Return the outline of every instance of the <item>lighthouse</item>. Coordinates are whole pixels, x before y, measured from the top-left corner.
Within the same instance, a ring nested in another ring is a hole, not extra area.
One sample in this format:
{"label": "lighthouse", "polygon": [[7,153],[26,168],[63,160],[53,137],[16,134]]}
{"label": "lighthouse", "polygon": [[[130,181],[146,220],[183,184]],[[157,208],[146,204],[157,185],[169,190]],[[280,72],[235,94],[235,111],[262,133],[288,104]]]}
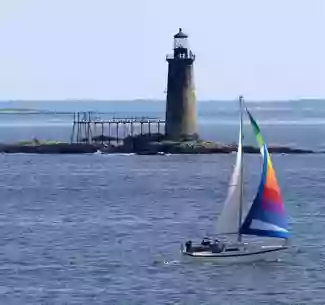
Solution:
{"label": "lighthouse", "polygon": [[167,55],[166,59],[168,63],[168,76],[167,93],[166,108],[165,131],[166,137],[171,140],[179,141],[188,140],[192,140],[197,138],[196,121],[196,99],[194,85],[193,65],[195,58],[195,56],[189,48],[188,43],[188,37],[180,28],[178,33],[174,35],[174,49],[172,55]]}

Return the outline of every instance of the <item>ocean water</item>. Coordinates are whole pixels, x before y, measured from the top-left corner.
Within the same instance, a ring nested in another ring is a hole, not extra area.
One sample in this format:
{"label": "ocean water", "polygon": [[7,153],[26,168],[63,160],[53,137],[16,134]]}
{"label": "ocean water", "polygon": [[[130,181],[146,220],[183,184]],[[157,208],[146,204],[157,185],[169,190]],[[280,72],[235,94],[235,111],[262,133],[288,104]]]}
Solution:
{"label": "ocean water", "polygon": [[[116,155],[11,155],[1,154],[0,159],[0,237],[0,304],[200,304],[325,304],[324,236],[325,209],[324,200],[325,172],[323,155],[273,155],[272,158],[282,192],[288,217],[293,247],[276,261],[251,264],[238,264],[222,265],[185,258],[180,255],[180,243],[190,239],[200,239],[207,234],[213,233],[216,219],[224,201],[235,155],[180,155],[158,156]],[[272,102],[266,103],[251,103],[250,107],[261,128],[267,142],[290,143],[305,147],[322,148],[325,124],[322,120],[325,108],[321,102]],[[31,136],[38,132],[38,136],[51,139],[70,130],[68,115],[59,115],[53,123],[48,116],[30,116],[18,114],[3,114],[0,126],[2,140]],[[236,141],[238,125],[236,104],[207,102],[199,106],[199,126],[206,137]],[[260,159],[259,155],[246,155],[245,160],[245,198],[248,203],[253,199],[259,183]],[[140,101],[127,107],[129,115],[142,114],[139,109],[144,107],[148,115],[158,116],[163,114],[163,104],[148,104],[148,109]],[[54,103],[44,105],[54,111],[74,111],[74,105]],[[87,109],[108,112],[112,105],[103,103],[89,104]],[[123,114],[122,104],[112,112]]]}

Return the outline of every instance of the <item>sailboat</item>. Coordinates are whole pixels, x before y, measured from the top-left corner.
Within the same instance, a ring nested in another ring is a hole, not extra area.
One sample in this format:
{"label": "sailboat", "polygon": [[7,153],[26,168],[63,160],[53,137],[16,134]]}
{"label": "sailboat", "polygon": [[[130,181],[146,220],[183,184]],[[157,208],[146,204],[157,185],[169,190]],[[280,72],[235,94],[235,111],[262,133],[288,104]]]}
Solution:
{"label": "sailboat", "polygon": [[[225,242],[218,239],[213,240],[209,238],[204,238],[200,245],[192,245],[192,240],[181,245],[181,251],[184,255],[188,255],[194,257],[211,257],[222,260],[239,260],[250,261],[258,259],[265,259],[280,251],[287,249],[289,236],[286,215],[284,208],[281,194],[268,150],[267,146],[262,137],[260,128],[245,105],[246,114],[247,113],[255,134],[262,158],[262,171],[259,186],[255,197],[247,212],[244,218],[243,217],[245,207],[244,203],[243,150],[242,146],[243,138],[243,97],[239,97],[240,120],[238,146],[235,166],[229,183],[228,192],[223,208],[217,222],[217,236],[227,236]],[[270,241],[275,239],[282,242],[276,244],[262,243],[243,241],[243,235],[269,238]]]}

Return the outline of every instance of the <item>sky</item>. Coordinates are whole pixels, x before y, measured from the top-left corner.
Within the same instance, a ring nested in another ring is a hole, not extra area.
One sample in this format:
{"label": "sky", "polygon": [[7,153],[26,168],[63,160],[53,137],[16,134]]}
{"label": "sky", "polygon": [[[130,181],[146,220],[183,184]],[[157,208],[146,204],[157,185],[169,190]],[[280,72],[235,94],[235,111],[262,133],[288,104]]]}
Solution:
{"label": "sky", "polygon": [[242,93],[246,99],[261,100],[275,100],[325,97],[325,0],[186,0],[21,0],[0,0],[0,100],[87,99],[113,100],[132,99],[165,99],[168,66],[164,56],[172,52],[173,36],[181,26],[189,36],[189,44],[196,57],[194,65],[196,95],[199,100],[232,100]]}

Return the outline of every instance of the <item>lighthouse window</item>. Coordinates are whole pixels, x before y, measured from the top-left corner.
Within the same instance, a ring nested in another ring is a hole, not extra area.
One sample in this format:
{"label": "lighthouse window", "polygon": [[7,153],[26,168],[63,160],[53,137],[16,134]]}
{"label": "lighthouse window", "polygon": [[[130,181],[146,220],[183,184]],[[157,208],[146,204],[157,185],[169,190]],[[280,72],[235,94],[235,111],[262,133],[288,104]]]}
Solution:
{"label": "lighthouse window", "polygon": [[187,48],[187,39],[181,38],[175,38],[174,45],[175,48]]}

